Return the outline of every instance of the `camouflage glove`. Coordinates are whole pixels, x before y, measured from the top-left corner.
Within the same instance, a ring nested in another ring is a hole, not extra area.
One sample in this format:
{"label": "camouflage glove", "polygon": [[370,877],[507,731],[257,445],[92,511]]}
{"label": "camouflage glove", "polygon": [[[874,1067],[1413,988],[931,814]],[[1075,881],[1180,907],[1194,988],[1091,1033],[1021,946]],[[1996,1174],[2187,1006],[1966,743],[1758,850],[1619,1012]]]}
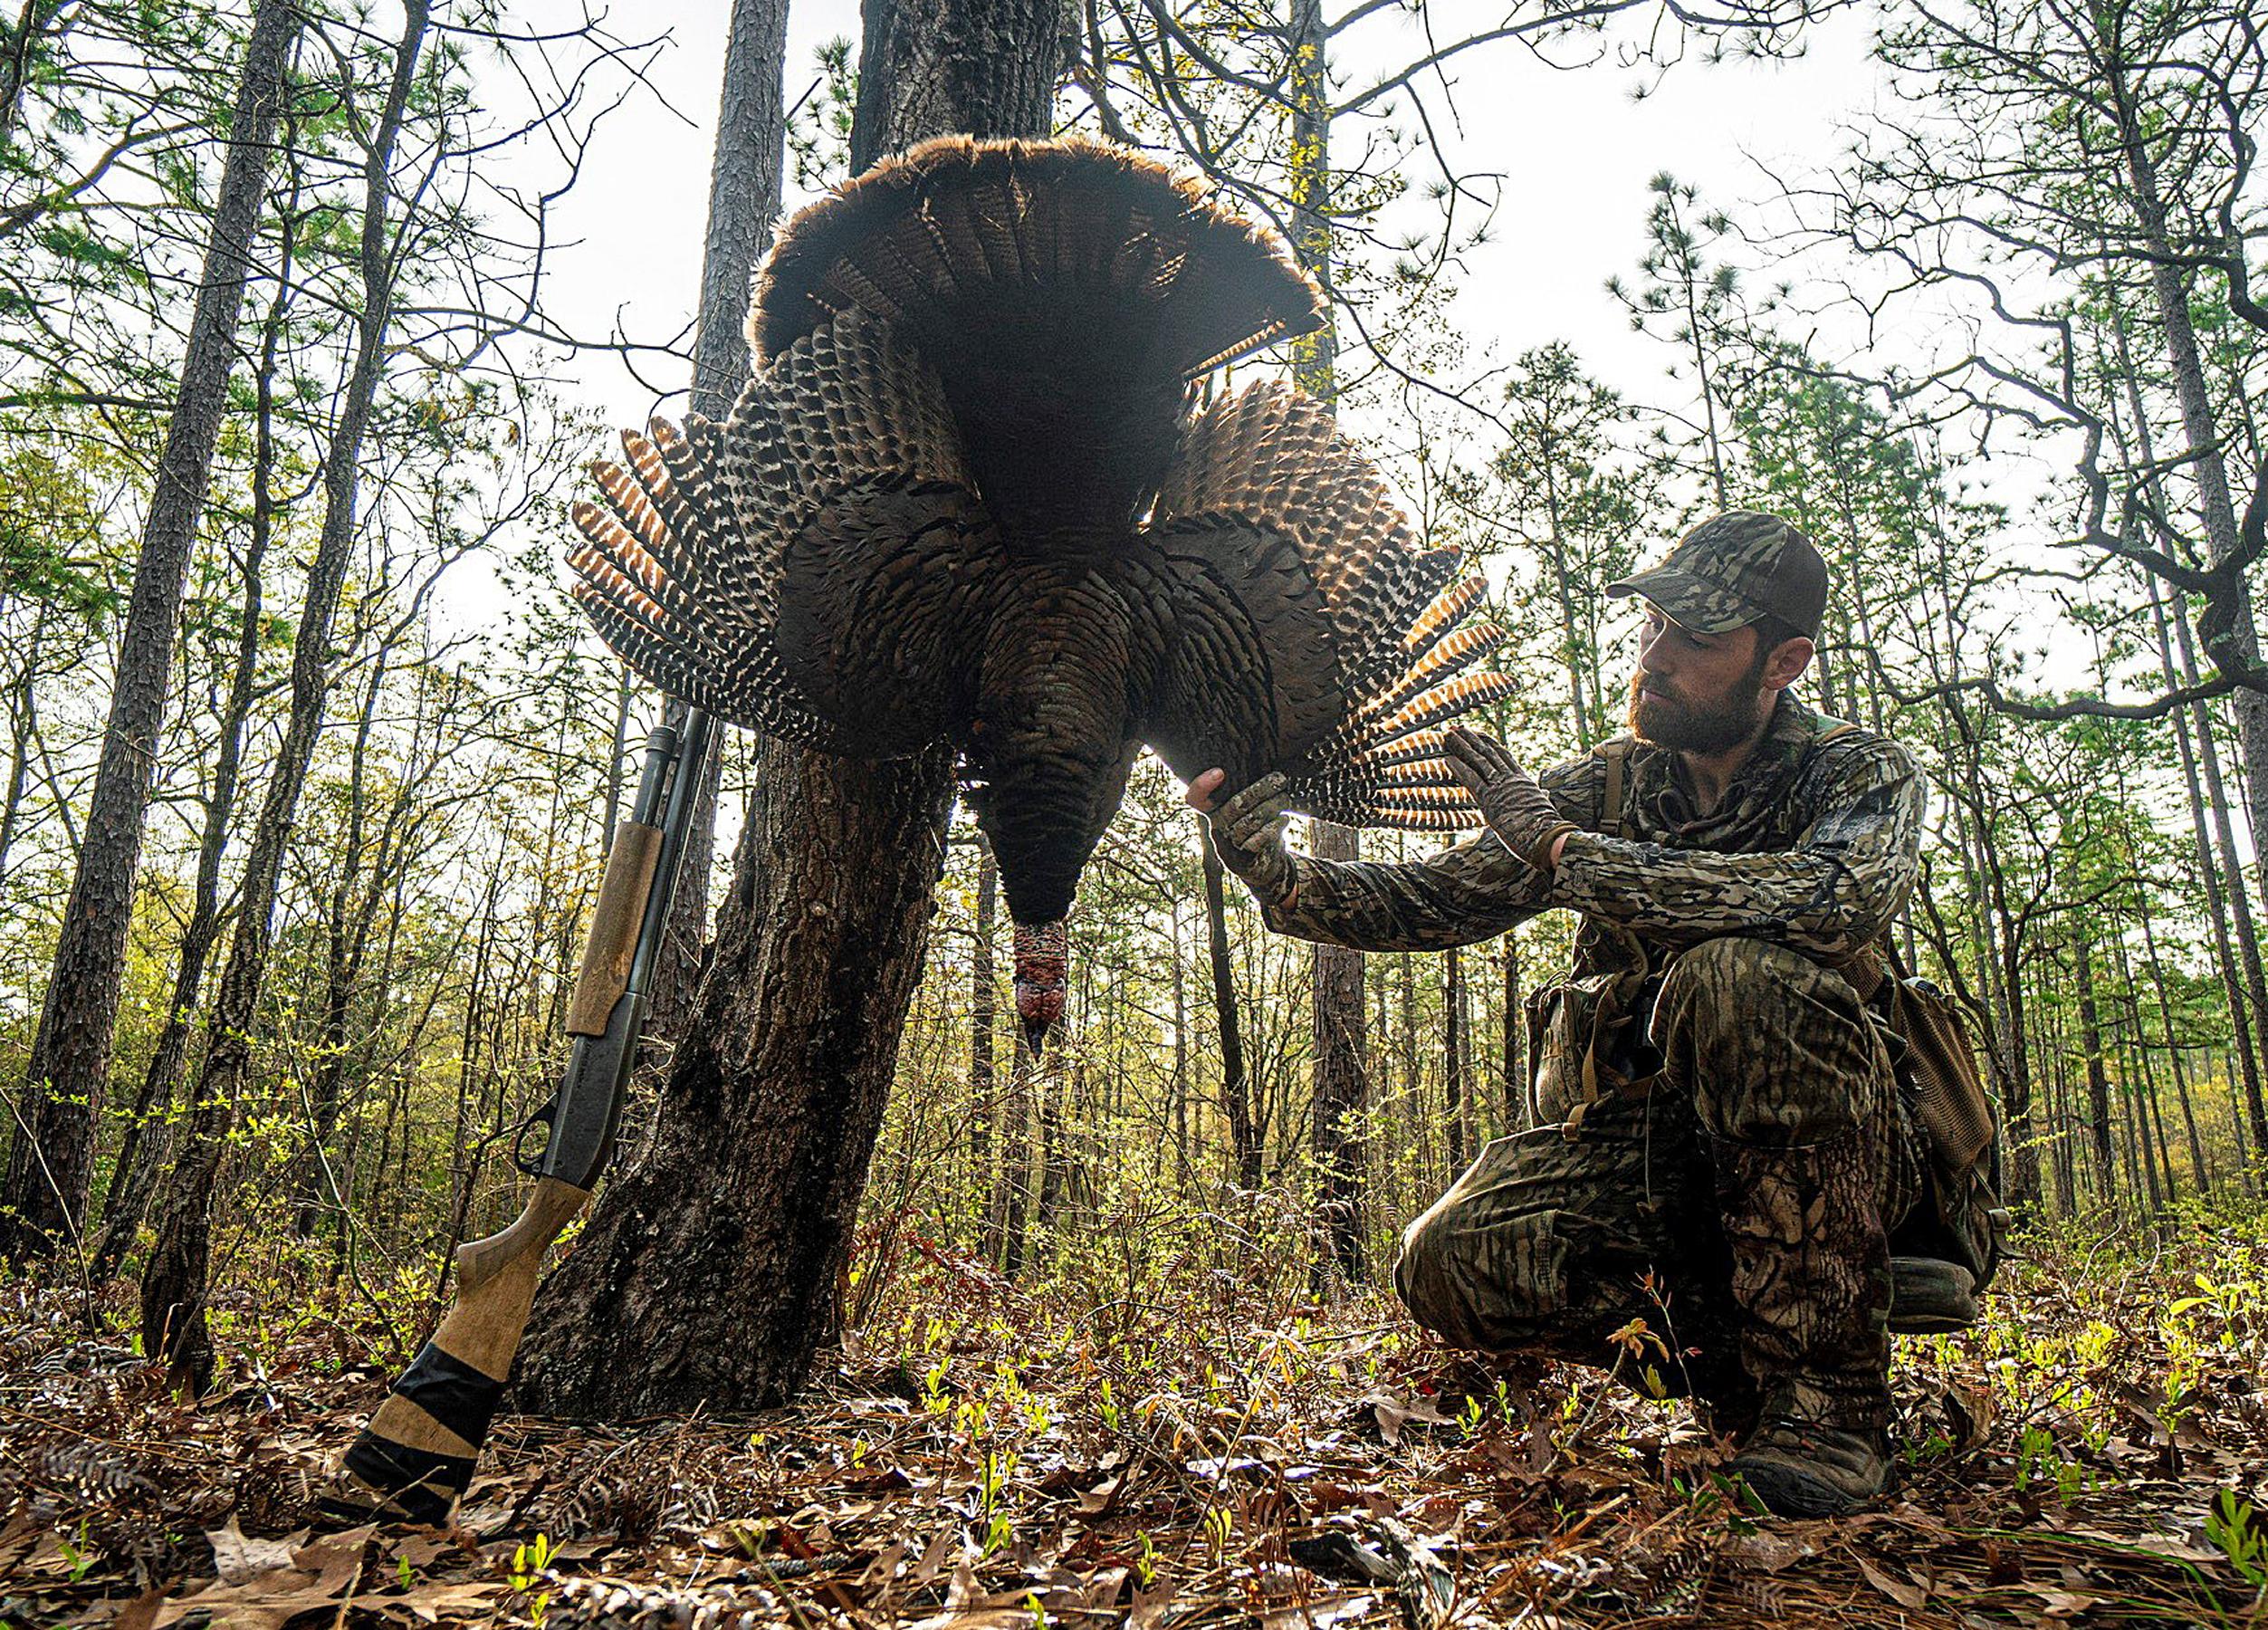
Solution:
{"label": "camouflage glove", "polygon": [[1295,887],[1293,858],[1285,839],[1291,815],[1285,807],[1284,775],[1272,772],[1206,811],[1215,847],[1224,867],[1236,874],[1258,898],[1267,903],[1279,903],[1290,896]]}
{"label": "camouflage glove", "polygon": [[1500,743],[1459,725],[1445,732],[1441,753],[1449,767],[1479,807],[1488,828],[1513,855],[1540,873],[1551,870],[1553,846],[1563,834],[1579,829],[1564,818],[1551,798]]}

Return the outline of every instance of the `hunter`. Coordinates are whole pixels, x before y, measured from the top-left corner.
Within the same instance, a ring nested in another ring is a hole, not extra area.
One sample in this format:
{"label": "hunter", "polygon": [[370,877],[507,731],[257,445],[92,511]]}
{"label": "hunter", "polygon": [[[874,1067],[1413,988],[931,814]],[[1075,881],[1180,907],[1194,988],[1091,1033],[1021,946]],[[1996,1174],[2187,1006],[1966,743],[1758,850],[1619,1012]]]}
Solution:
{"label": "hunter", "polygon": [[[1527,1350],[1603,1366],[1635,1319],[1661,1338],[1631,1370],[1695,1399],[1703,1424],[1737,1446],[1727,1466],[1780,1515],[1837,1515],[1883,1491],[1890,1479],[1891,1235],[1925,1183],[1919,1138],[1899,1087],[1885,934],[1915,881],[1925,791],[1913,759],[1894,740],[1823,717],[1790,689],[1813,660],[1829,587],[1825,562],[1801,532],[1771,514],[1736,510],[1700,523],[1655,565],[1606,590],[1646,601],[1626,736],[1533,778],[1499,743],[1468,730],[1451,732],[1450,763],[1485,813],[1488,829],[1428,859],[1401,864],[1328,861],[1291,853],[1278,777],[1265,778],[1214,807],[1221,772],[1201,774],[1187,794],[1276,931],[1366,951],[1432,950],[1487,939],[1550,907],[1580,915],[1572,972],[1529,1003],[1532,1129],[1494,1142],[1402,1235],[1394,1281],[1413,1317],[1456,1346],[1497,1354]],[[1900,1259],[1900,1328],[1948,1328],[1974,1316],[1970,1274],[1946,1262]]]}

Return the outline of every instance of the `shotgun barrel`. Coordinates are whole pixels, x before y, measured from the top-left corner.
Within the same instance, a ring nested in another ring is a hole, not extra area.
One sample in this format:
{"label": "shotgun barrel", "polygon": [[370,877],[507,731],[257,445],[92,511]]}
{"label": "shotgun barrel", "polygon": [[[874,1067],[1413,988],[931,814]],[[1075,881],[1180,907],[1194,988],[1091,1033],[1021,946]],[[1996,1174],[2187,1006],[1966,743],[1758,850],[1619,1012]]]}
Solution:
{"label": "shotgun barrel", "polygon": [[665,723],[650,734],[632,813],[617,828],[568,1015],[570,1056],[557,1089],[519,1130],[514,1163],[535,1182],[521,1214],[502,1232],[456,1247],[455,1298],[442,1321],[360,1433],[319,1497],[324,1514],[338,1521],[398,1520],[440,1524],[468,1485],[525,1328],[545,1252],[582,1209],[609,1157],[646,1012],[648,988],[669,917],[714,724],[706,713],[687,707],[680,728]]}

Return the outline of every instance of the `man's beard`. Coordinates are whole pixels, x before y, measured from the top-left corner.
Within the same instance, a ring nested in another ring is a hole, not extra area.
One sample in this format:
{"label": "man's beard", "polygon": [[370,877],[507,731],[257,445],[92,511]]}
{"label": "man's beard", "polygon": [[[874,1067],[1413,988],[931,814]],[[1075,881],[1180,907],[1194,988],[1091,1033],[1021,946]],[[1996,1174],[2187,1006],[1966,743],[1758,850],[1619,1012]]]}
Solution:
{"label": "man's beard", "polygon": [[1645,676],[1641,671],[1632,676],[1627,723],[1634,737],[1650,745],[1705,755],[1725,752],[1746,741],[1756,729],[1763,690],[1763,663],[1758,663],[1718,701],[1704,708],[1659,695],[1643,695]]}

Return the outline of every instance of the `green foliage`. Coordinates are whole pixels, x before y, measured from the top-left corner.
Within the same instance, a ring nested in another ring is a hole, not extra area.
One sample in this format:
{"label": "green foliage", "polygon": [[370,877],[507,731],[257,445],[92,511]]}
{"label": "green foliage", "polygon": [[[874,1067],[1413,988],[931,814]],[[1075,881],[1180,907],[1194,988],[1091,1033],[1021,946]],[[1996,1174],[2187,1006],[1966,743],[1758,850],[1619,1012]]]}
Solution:
{"label": "green foliage", "polygon": [[849,39],[837,36],[822,43],[814,53],[815,78],[796,101],[788,120],[787,139],[793,179],[797,187],[816,192],[840,183],[848,177],[849,142],[857,94],[856,69]]}

